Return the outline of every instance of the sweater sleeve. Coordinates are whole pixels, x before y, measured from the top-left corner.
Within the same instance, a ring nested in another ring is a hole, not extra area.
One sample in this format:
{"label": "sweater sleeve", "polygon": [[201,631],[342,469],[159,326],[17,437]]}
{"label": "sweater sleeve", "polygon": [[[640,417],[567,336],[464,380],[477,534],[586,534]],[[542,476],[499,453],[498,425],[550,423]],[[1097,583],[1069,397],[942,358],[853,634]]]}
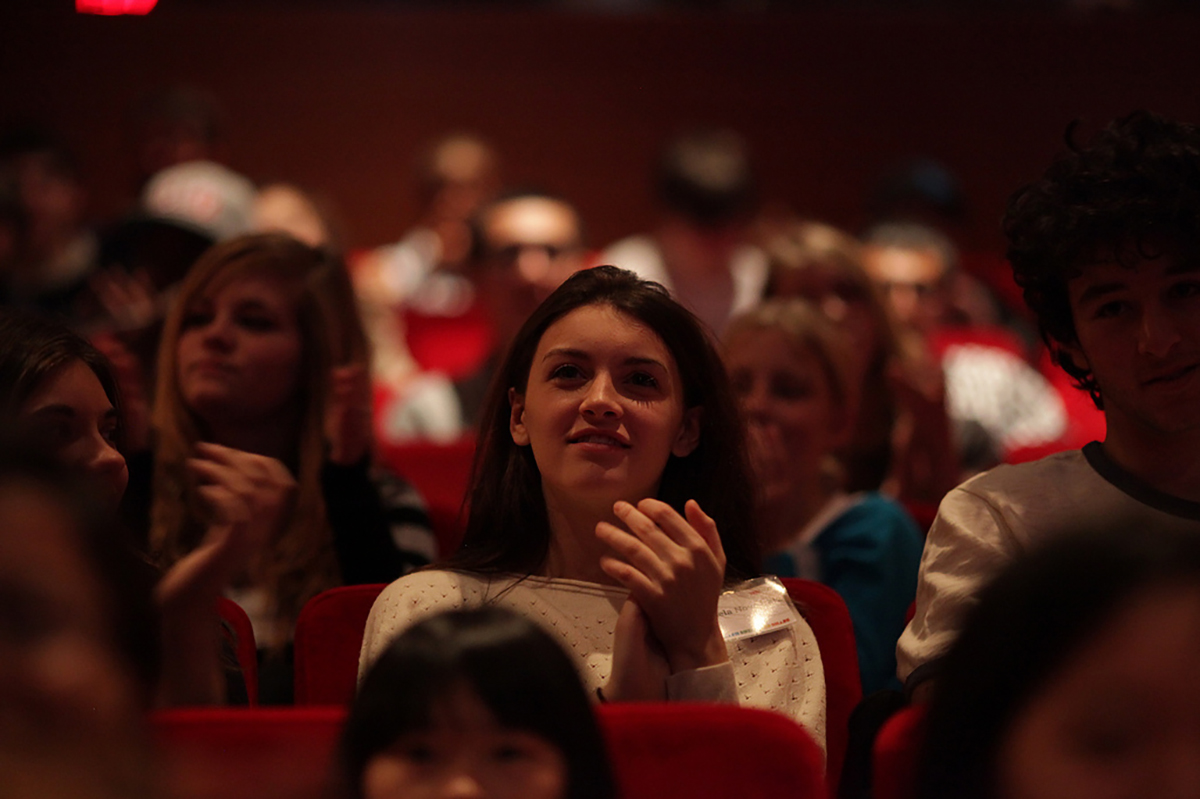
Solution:
{"label": "sweater sleeve", "polygon": [[967,610],[972,606],[981,585],[1011,559],[1014,551],[1012,532],[996,507],[983,497],[971,491],[968,486],[953,489],[944,499],[927,537],[919,569],[914,616],[900,637],[897,648],[897,675],[909,687],[931,676],[935,661],[943,655],[957,636]]}
{"label": "sweater sleeve", "polygon": [[436,552],[436,543],[422,499],[412,486],[394,474],[381,470],[371,471],[365,458],[361,462],[346,467],[326,461],[321,476],[327,516],[332,529],[335,549],[344,582],[350,584],[390,582],[403,574],[430,563]]}

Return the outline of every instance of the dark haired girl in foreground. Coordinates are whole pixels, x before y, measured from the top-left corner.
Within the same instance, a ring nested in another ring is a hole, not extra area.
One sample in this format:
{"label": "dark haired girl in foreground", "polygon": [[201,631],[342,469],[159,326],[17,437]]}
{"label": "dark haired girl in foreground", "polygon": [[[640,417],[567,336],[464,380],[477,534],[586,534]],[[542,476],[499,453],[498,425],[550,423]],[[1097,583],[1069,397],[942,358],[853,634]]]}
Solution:
{"label": "dark haired girl in foreground", "polygon": [[436,610],[496,603],[515,609],[549,629],[576,658],[590,692],[610,700],[671,699],[738,702],[776,709],[804,723],[817,742],[824,744],[824,680],[815,638],[805,620],[726,642],[718,621],[718,599],[723,591],[758,572],[752,525],[753,506],[738,415],[720,360],[697,320],[657,285],[611,266],[574,274],[537,309],[518,334],[492,386],[480,436],[466,534],[462,548],[443,569],[418,572],[391,584],[376,602],[366,628],[360,668],[364,672],[395,633]]}
{"label": "dark haired girl in foreground", "polygon": [[531,799],[613,799],[615,790],[602,736],[572,661],[551,636],[523,617],[497,607],[441,613],[411,627],[388,646],[366,677],[349,716],[343,740],[342,759],[347,792],[356,799],[415,799],[426,796],[469,795]]}

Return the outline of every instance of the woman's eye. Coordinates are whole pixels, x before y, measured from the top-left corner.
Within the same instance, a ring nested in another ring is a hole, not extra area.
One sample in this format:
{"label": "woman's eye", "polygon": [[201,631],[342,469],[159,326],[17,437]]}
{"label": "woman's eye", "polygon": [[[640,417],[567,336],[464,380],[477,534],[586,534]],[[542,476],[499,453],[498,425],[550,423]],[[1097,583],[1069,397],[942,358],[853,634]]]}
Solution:
{"label": "woman's eye", "polygon": [[238,324],[246,329],[257,332],[263,332],[276,329],[279,326],[274,318],[262,315],[242,315],[237,318]]}
{"label": "woman's eye", "polygon": [[1185,281],[1176,284],[1171,287],[1170,292],[1173,297],[1184,299],[1200,296],[1200,282],[1189,281]]}
{"label": "woman's eye", "polygon": [[1121,314],[1125,309],[1126,303],[1119,301],[1112,301],[1101,305],[1095,310],[1094,317],[1100,319],[1109,318],[1113,318]]}
{"label": "woman's eye", "polygon": [[427,764],[433,762],[435,758],[435,752],[432,746],[425,744],[411,744],[404,747],[402,751],[402,756],[411,762],[419,764]]}
{"label": "woman's eye", "polygon": [[577,366],[573,364],[563,364],[556,367],[551,374],[551,379],[564,380],[573,380],[581,378],[583,375],[582,370]]}
{"label": "woman's eye", "polygon": [[120,437],[120,424],[118,420],[110,419],[102,423],[100,427],[100,433],[104,440],[112,446],[116,447]]}
{"label": "woman's eye", "polygon": [[637,386],[647,388],[655,388],[659,385],[657,379],[651,374],[644,372],[635,372],[629,378],[631,383]]}
{"label": "woman's eye", "polygon": [[524,748],[514,744],[504,744],[496,747],[493,751],[493,757],[496,761],[509,763],[518,761],[528,758],[528,753]]}

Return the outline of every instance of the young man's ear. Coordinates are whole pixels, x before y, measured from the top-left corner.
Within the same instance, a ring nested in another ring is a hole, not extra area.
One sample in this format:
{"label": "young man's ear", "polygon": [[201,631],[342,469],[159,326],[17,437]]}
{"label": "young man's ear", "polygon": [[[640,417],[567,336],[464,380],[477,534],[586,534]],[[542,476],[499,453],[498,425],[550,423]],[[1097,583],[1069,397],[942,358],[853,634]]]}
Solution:
{"label": "young man's ear", "polygon": [[524,412],[524,395],[516,392],[515,388],[510,388],[508,394],[510,406],[510,434],[515,444],[519,446],[528,446],[530,442],[523,418]]}
{"label": "young man's ear", "polygon": [[672,446],[672,454],[681,458],[690,455],[698,446],[700,438],[700,425],[703,408],[696,407],[685,410],[679,431]]}

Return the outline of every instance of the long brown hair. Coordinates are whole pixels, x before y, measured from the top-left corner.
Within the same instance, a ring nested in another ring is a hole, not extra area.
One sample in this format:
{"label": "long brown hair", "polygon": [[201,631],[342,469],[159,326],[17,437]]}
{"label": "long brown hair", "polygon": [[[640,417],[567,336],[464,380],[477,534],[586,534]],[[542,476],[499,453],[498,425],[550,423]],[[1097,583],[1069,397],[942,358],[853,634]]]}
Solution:
{"label": "long brown hair", "polygon": [[657,496],[683,514],[685,501],[694,497],[717,523],[727,558],[727,581],[743,579],[758,574],[758,555],[753,523],[754,503],[739,413],[721,361],[701,323],[660,285],[611,265],[576,272],[538,307],[516,335],[490,387],[482,420],[472,477],[468,522],[463,544],[447,566],[471,571],[533,574],[544,564],[551,539],[539,469],[530,447],[516,446],[510,432],[509,388],[524,392],[536,348],[547,328],[571,311],[586,306],[607,305],[647,326],[661,338],[675,360],[683,383],[685,408],[702,408],[699,445],[688,457],[669,456]]}
{"label": "long brown hair", "polygon": [[204,424],[184,401],[177,378],[176,360],[183,320],[193,302],[243,277],[265,275],[281,279],[294,288],[294,307],[302,341],[301,372],[296,390],[301,409],[295,451],[285,460],[297,480],[296,504],[287,525],[252,581],[267,588],[273,615],[282,621],[293,622],[306,599],[341,582],[320,483],[326,443],[323,428],[333,366],[368,363],[368,347],[358,316],[351,285],[343,263],[326,252],[311,248],[281,233],[241,236],[213,247],[200,258],[184,280],[180,293],[165,321],[159,355],[157,391],[153,420],[156,434],[154,491],[151,514],[150,544],[157,559],[165,565],[173,563],[199,544],[208,514],[184,468],[198,441],[204,440]]}

